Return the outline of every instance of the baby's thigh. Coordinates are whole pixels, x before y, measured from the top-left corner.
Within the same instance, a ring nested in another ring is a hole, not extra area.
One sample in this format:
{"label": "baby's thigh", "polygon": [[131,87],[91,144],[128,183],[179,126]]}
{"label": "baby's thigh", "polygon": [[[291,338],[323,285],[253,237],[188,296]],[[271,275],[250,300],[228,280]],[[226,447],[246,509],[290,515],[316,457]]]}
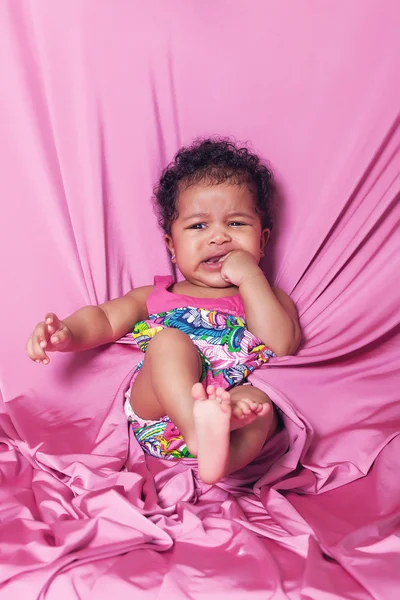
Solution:
{"label": "baby's thigh", "polygon": [[145,358],[142,366],[135,376],[130,388],[130,404],[135,413],[141,418],[150,420],[157,419],[159,414],[163,412],[160,406],[152,384],[152,379],[148,361]]}
{"label": "baby's thigh", "polygon": [[149,343],[146,351],[142,366],[136,375],[131,387],[130,402],[133,410],[140,416],[147,419],[156,419],[165,415],[165,408],[162,408],[159,401],[160,389],[164,389],[167,384],[170,389],[174,387],[182,378],[186,379],[188,374],[193,377],[193,382],[198,381],[201,371],[201,360],[197,349],[188,335],[177,329],[167,328],[157,333]]}
{"label": "baby's thigh", "polygon": [[146,352],[146,357],[150,357],[161,358],[168,361],[176,359],[180,359],[184,356],[190,358],[197,355],[197,348],[188,335],[179,329],[169,327],[159,331],[149,343]]}

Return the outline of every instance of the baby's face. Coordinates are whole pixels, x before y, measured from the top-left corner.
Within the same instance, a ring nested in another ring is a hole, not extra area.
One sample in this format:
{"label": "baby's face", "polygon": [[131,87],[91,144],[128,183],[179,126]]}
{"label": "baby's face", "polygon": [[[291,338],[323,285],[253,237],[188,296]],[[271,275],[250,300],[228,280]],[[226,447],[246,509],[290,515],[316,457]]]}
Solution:
{"label": "baby's face", "polygon": [[263,231],[260,218],[256,211],[254,198],[246,185],[235,185],[227,183],[216,185],[204,185],[200,184],[192,186],[181,192],[177,201],[178,217],[172,226],[171,236],[166,236],[166,242],[172,255],[175,255],[175,262],[185,278],[196,285],[221,288],[230,286],[220,276],[221,264],[216,260],[234,250],[242,249],[252,254],[258,263],[260,259],[262,246],[269,233],[267,229]]}

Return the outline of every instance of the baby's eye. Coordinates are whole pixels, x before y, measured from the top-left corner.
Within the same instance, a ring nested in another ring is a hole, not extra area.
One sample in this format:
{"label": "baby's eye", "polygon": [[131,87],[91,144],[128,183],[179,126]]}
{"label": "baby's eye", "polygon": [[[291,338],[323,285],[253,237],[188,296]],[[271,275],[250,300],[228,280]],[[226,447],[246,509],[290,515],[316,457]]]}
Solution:
{"label": "baby's eye", "polygon": [[202,229],[206,226],[205,223],[198,223],[194,224],[190,226],[189,225],[189,229]]}
{"label": "baby's eye", "polygon": [[235,222],[230,222],[229,225],[232,226],[236,227],[241,226],[245,226],[246,224],[242,222],[241,222],[233,221]]}

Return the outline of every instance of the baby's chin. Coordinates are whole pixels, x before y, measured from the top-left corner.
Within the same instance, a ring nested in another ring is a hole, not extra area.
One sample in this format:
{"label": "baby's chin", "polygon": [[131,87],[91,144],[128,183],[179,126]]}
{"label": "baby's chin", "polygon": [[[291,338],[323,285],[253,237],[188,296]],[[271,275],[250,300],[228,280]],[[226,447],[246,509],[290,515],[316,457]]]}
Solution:
{"label": "baby's chin", "polygon": [[230,283],[226,281],[218,274],[214,274],[213,276],[207,277],[186,277],[187,281],[195,285],[207,288],[212,288],[223,289],[236,287]]}

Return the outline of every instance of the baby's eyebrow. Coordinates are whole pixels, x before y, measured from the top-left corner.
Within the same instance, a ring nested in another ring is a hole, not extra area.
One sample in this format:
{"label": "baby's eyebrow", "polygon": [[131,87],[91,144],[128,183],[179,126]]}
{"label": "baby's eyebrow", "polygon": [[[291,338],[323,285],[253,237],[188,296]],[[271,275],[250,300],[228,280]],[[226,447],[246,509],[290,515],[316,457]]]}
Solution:
{"label": "baby's eyebrow", "polygon": [[247,212],[236,211],[238,212],[233,212],[228,214],[229,219],[230,218],[237,217],[243,217],[249,219],[255,220],[257,217],[257,216]]}
{"label": "baby's eyebrow", "polygon": [[204,213],[205,212],[201,213],[197,213],[191,214],[191,215],[184,218],[183,220],[186,221],[197,218],[204,218],[209,216],[209,213]]}
{"label": "baby's eyebrow", "polygon": [[[242,217],[249,219],[254,220],[258,217],[257,216],[247,212],[238,211],[236,212],[228,213],[227,218]],[[197,218],[206,218],[210,216],[210,214],[205,212],[198,212],[200,213],[195,213],[188,216],[183,219],[184,221],[188,221]]]}

